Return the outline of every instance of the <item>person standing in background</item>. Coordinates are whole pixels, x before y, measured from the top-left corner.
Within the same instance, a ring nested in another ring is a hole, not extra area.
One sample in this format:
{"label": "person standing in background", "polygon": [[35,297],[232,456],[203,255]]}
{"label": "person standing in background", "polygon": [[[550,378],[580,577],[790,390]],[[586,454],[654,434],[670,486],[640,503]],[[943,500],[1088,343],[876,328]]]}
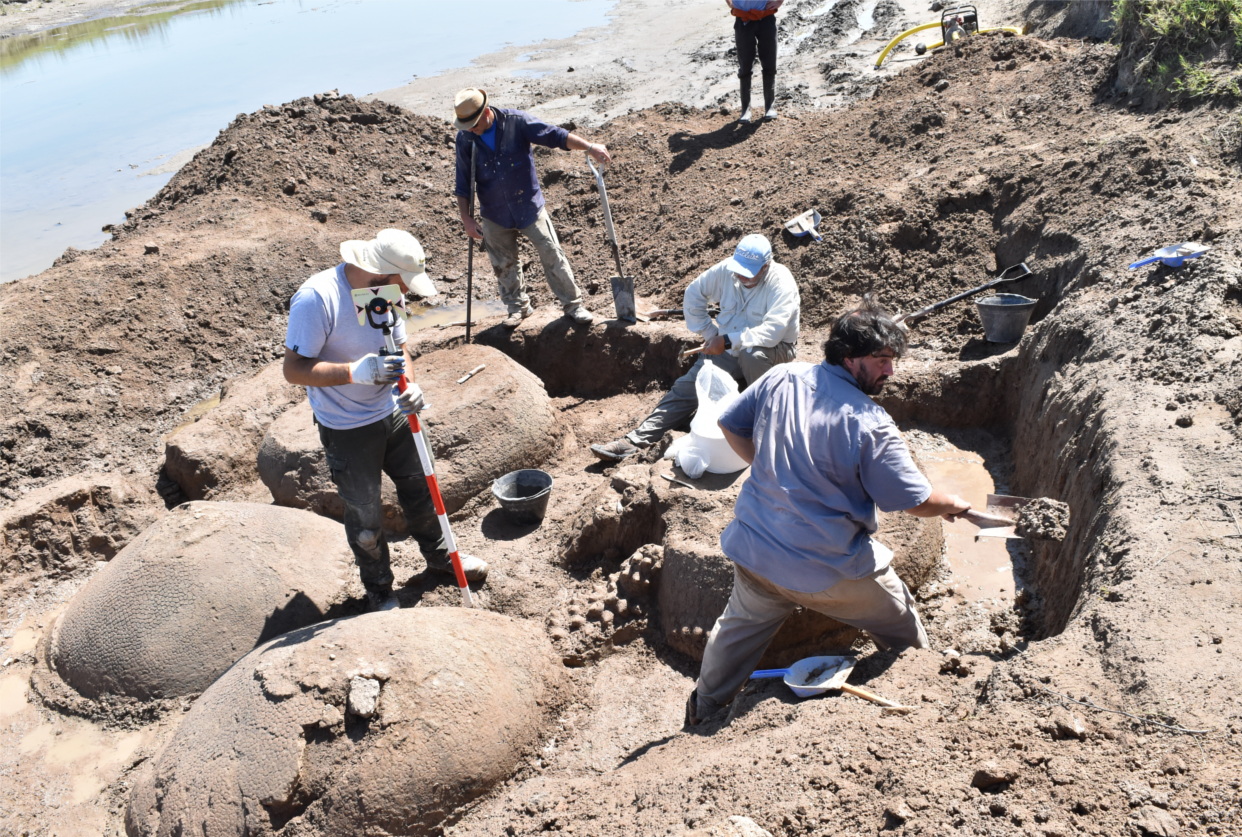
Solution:
{"label": "person standing in background", "polygon": [[739,67],[738,72],[741,95],[741,114],[738,121],[742,123],[752,122],[750,102],[753,64],[757,55],[761,65],[764,102],[763,120],[776,119],[775,95],[776,60],[777,52],[776,13],[784,0],[725,0],[734,18],[734,31]]}

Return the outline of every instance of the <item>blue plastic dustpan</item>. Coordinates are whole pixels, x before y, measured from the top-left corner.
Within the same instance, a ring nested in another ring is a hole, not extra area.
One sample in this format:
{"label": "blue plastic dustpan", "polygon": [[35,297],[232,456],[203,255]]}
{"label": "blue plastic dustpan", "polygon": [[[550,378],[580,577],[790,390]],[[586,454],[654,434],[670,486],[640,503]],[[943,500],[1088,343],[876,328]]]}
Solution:
{"label": "blue plastic dustpan", "polygon": [[1156,250],[1148,257],[1128,265],[1130,270],[1158,262],[1170,267],[1181,267],[1184,261],[1201,256],[1209,251],[1212,247],[1193,242],[1186,242],[1166,247]]}

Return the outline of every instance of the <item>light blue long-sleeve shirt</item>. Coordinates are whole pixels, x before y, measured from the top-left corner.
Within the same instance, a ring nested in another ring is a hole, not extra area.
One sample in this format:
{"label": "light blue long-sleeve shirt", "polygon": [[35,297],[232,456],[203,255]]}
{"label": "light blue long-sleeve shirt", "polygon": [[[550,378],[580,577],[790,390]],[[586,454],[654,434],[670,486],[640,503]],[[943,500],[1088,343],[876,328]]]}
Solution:
{"label": "light blue long-sleeve shirt", "polygon": [[933,487],[918,469],[891,416],[860,389],[850,372],[840,366],[794,362],[775,366],[742,393],[721,415],[720,426],[755,443],[755,457],[735,507],[735,517],[720,538],[723,550],[732,561],[782,586],[802,592],[820,592],[843,580],[863,579],[889,566],[893,552],[872,537],[878,526],[878,509],[888,512],[911,509],[929,498]]}

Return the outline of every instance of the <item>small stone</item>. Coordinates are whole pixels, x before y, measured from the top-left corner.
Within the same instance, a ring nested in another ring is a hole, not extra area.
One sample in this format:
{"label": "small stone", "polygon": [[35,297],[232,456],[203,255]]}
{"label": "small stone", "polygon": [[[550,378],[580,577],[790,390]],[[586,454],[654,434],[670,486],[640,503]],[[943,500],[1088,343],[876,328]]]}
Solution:
{"label": "small stone", "polygon": [[368,677],[356,676],[351,678],[347,706],[349,712],[359,717],[370,718],[375,715],[380,691],[380,685],[378,681]]}
{"label": "small stone", "polygon": [[144,255],[152,255],[160,253],[160,248],[157,244],[148,242],[144,244]]}
{"label": "small stone", "polygon": [[1002,785],[1010,785],[1017,779],[1020,771],[1017,765],[1007,762],[987,761],[977,769],[971,781],[971,785],[982,790],[987,790]]}

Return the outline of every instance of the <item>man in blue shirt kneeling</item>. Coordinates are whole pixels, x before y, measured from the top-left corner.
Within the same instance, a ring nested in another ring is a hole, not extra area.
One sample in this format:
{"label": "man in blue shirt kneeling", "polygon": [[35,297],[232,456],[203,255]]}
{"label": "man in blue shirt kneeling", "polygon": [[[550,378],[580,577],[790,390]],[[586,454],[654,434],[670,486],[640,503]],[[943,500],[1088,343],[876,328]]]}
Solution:
{"label": "man in blue shirt kneeling", "polygon": [[872,537],[878,528],[878,510],[952,519],[972,508],[959,497],[934,489],[917,467],[891,416],[870,397],[879,394],[907,344],[904,332],[883,309],[868,302],[836,319],[824,347],[825,361],[817,365],[796,362],[777,365],[747,389],[723,413],[718,423],[731,447],[752,466],[739,495],[734,518],[720,538],[724,553],[734,564],[735,578],[730,600],[710,633],[696,686],[687,703],[685,724],[691,727],[730,702],[745,683],[785,619],[800,605],[866,631],[880,648],[928,647],[928,640],[909,589],[891,568],[892,551]]}

